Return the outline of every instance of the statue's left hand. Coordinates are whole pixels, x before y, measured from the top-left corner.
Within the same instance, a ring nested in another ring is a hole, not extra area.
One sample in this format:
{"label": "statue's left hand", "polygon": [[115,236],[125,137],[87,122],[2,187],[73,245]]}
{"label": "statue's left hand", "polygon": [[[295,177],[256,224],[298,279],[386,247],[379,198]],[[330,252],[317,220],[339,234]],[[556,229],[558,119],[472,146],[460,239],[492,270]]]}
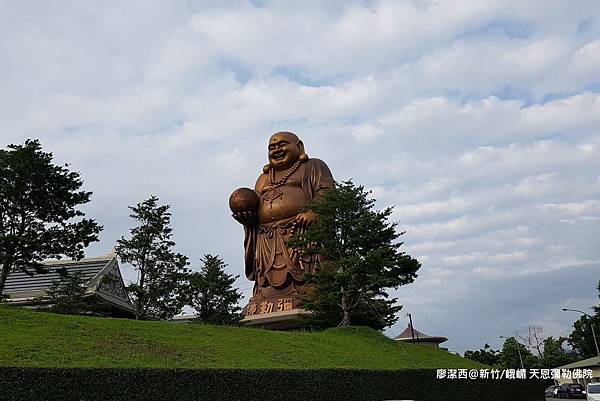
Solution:
{"label": "statue's left hand", "polygon": [[317,220],[317,216],[315,212],[311,211],[308,211],[303,213],[299,213],[296,218],[296,222],[302,227],[307,227],[316,222]]}

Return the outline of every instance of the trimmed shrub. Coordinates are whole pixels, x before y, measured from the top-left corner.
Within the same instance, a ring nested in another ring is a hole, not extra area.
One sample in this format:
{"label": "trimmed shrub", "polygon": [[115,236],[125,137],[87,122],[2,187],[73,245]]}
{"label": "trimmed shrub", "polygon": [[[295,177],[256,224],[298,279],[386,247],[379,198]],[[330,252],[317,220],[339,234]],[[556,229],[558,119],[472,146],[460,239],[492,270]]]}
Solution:
{"label": "trimmed shrub", "polygon": [[272,401],[330,401],[335,400],[378,401],[399,399],[421,401],[507,401],[544,401],[544,383],[540,380],[500,380],[436,379],[436,369],[413,369],[389,371],[329,369],[308,370],[244,369],[154,369],[42,368],[0,367],[0,401],[38,400],[49,401],[93,401],[97,400],[150,401],[180,400],[185,401],[234,401],[249,400]]}

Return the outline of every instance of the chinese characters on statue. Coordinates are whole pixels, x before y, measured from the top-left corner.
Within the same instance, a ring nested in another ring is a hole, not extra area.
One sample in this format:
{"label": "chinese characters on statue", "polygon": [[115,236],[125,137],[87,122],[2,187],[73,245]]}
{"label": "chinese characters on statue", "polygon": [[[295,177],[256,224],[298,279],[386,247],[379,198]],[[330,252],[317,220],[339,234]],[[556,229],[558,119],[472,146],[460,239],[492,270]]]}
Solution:
{"label": "chinese characters on statue", "polygon": [[248,306],[246,313],[247,316],[251,316],[257,314],[266,314],[274,312],[279,312],[290,311],[294,309],[294,304],[292,298],[283,298],[272,302],[268,301],[263,301],[259,303],[251,302]]}

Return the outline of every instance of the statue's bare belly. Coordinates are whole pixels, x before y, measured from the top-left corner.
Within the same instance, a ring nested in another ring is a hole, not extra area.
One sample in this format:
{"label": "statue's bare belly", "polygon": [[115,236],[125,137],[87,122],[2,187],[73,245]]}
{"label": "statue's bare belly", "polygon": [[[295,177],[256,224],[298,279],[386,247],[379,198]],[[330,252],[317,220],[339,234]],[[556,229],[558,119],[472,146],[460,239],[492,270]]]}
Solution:
{"label": "statue's bare belly", "polygon": [[261,192],[261,201],[259,207],[258,216],[260,224],[266,224],[293,217],[302,212],[307,202],[305,194],[300,186],[300,182],[290,180],[284,185],[275,189],[281,192],[269,193],[268,186],[264,187]]}

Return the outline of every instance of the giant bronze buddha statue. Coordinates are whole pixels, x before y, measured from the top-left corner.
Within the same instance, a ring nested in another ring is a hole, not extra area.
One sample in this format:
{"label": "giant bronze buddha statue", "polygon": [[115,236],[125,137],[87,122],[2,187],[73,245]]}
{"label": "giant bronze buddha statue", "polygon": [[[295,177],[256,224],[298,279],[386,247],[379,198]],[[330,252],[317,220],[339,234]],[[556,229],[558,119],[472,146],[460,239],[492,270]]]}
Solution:
{"label": "giant bronze buddha statue", "polygon": [[301,307],[302,299],[308,289],[304,277],[305,272],[313,272],[319,255],[303,255],[288,247],[285,242],[296,233],[300,233],[316,221],[317,215],[313,212],[305,209],[306,204],[316,199],[326,190],[334,186],[333,176],[324,161],[307,157],[302,141],[292,132],[278,132],[270,137],[268,147],[268,156],[269,164],[263,168],[263,173],[258,177],[254,190],[240,189],[234,192],[230,200],[234,218],[245,227],[245,272],[248,279],[255,282],[252,297],[245,311],[245,317],[296,310]]}

